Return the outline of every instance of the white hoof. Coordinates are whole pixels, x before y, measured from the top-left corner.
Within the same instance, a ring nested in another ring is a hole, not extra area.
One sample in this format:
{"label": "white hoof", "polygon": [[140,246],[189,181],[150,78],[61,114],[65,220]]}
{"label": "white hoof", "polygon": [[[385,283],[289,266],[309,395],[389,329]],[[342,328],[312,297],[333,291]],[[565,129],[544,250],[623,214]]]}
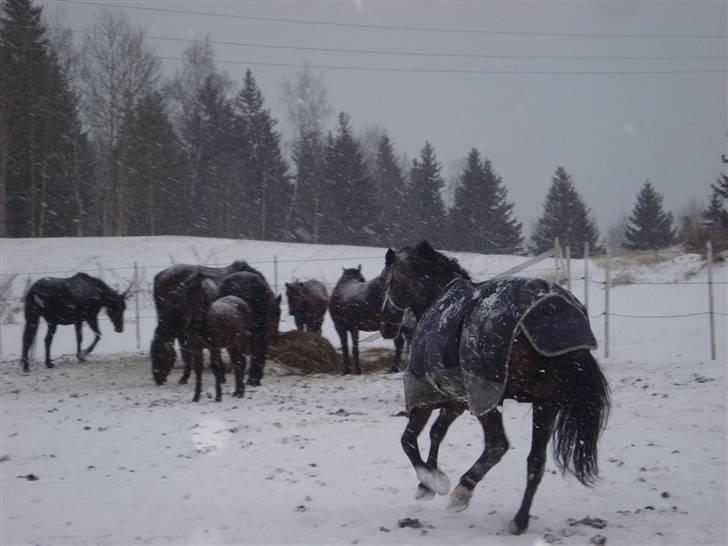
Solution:
{"label": "white hoof", "polygon": [[519,535],[523,533],[524,529],[520,529],[517,525],[514,520],[510,520],[508,524],[508,529],[511,534],[515,535]]}
{"label": "white hoof", "polygon": [[419,483],[415,493],[415,500],[432,500],[435,496],[435,492],[431,489]]}
{"label": "white hoof", "polygon": [[450,499],[447,510],[451,512],[459,512],[468,508],[473,491],[459,485],[451,492]]}
{"label": "white hoof", "polygon": [[448,476],[438,469],[431,470],[425,467],[418,467],[416,470],[417,477],[421,483],[437,493],[441,495],[446,495],[450,489],[450,484]]}

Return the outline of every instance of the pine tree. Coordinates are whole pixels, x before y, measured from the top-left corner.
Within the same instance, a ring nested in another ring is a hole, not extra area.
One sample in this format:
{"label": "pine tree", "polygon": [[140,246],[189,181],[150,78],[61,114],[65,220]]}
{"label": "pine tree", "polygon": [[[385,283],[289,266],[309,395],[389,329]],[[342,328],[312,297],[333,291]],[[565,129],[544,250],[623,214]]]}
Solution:
{"label": "pine tree", "polygon": [[[723,230],[728,230],[728,207],[725,206],[728,201],[728,175],[721,173],[719,178],[716,183],[711,185],[712,191],[709,206],[704,213],[704,218],[713,222]],[[721,160],[723,164],[728,164],[728,157],[722,155]]]}
{"label": "pine tree", "polygon": [[553,247],[554,239],[558,237],[562,248],[569,246],[572,257],[578,258],[583,257],[584,242],[589,243],[590,251],[594,253],[601,251],[598,242],[598,231],[589,210],[576,190],[570,177],[563,167],[558,167],[546,197],[543,214],[538,220],[535,231],[532,236],[531,250],[535,253],[540,253]]}
{"label": "pine tree", "polygon": [[86,172],[88,148],[78,121],[77,100],[55,54],[50,50],[45,29],[41,22],[43,8],[34,6],[31,0],[11,0],[4,2],[0,19],[0,154],[0,233],[12,236],[43,236],[76,235],[83,232],[85,212],[82,174]]}
{"label": "pine tree", "polygon": [[399,246],[405,235],[405,220],[407,212],[406,202],[407,184],[401,168],[395,157],[393,144],[387,135],[383,135],[380,139],[373,178],[374,182],[374,187],[378,189],[377,198],[379,209],[377,237],[379,244],[383,246]]}
{"label": "pine tree", "polygon": [[673,227],[673,216],[671,212],[665,213],[662,208],[663,196],[655,191],[651,183],[646,181],[638,194],[636,202],[626,228],[624,246],[629,249],[636,250],[657,249],[666,247],[672,244],[675,238],[675,231]]}
{"label": "pine tree", "polygon": [[489,160],[482,161],[478,150],[472,149],[468,157],[466,167],[459,179],[455,192],[455,202],[449,214],[450,224],[450,248],[467,251],[494,253],[513,253],[519,251],[522,240],[521,225],[512,216],[513,205],[507,202],[507,191],[500,178],[495,172]]}
{"label": "pine tree", "polygon": [[294,142],[292,158],[296,173],[295,178],[295,197],[292,201],[290,214],[286,224],[295,239],[303,242],[314,243],[319,242],[320,220],[321,182],[324,170],[324,161],[325,149],[322,135],[316,130],[300,133],[298,140]]}
{"label": "pine tree", "polygon": [[445,206],[440,192],[444,186],[444,182],[440,174],[441,166],[437,160],[434,149],[430,143],[426,142],[418,159],[414,159],[409,174],[409,189],[407,201],[410,205],[406,230],[409,240],[427,239],[433,246],[442,246],[446,243],[445,226]]}
{"label": "pine tree", "polygon": [[239,130],[238,141],[241,145],[244,169],[240,174],[243,184],[246,207],[251,223],[247,225],[249,234],[259,239],[282,239],[284,235],[285,220],[290,203],[292,192],[287,164],[282,153],[280,143],[280,133],[275,130],[277,122],[272,116],[270,110],[264,108],[264,99],[250,70],[246,70],[243,87],[235,100],[235,104]]}
{"label": "pine tree", "polygon": [[343,112],[338,115],[338,124],[335,135],[329,134],[326,147],[321,196],[322,229],[321,233],[323,242],[360,245],[371,244],[375,233],[373,228],[374,220],[378,214],[374,200],[374,193],[371,180],[366,168],[360,144],[353,134],[349,116]]}
{"label": "pine tree", "polygon": [[125,138],[128,143],[128,159],[125,163],[126,177],[128,181],[127,216],[129,222],[128,235],[180,234],[187,232],[183,216],[178,213],[189,209],[185,163],[183,150],[166,112],[164,98],[157,92],[153,92],[141,99],[125,124]]}

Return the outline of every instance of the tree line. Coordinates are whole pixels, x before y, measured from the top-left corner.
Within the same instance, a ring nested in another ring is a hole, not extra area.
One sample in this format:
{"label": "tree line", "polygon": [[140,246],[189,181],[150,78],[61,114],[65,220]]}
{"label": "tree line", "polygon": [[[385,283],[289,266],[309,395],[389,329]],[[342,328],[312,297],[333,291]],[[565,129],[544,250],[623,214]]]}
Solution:
{"label": "tree line", "polygon": [[[145,42],[144,30],[134,28],[123,14],[103,9],[77,49],[68,33],[47,27],[40,7],[31,0],[5,0],[0,21],[0,237],[161,235],[168,234],[360,245],[396,246],[425,237],[438,247],[454,250],[495,253],[539,252],[551,247],[556,236],[579,257],[586,242],[597,253],[602,247],[595,220],[565,168],[556,169],[533,233],[525,235],[504,182],[489,159],[472,148],[456,181],[453,202],[448,208],[443,198],[444,181],[434,145],[426,141],[416,159],[404,162],[384,131],[365,141],[355,133],[349,114],[340,112],[329,130],[325,126],[330,109],[322,86],[305,67],[286,87],[288,118],[293,130],[289,153],[285,153],[282,135],[251,70],[246,70],[239,88],[216,66],[209,40],[192,42],[173,77],[162,79],[159,60]],[[672,214],[662,209],[662,197],[648,181],[644,184],[621,240],[627,248],[657,248],[674,243],[676,236]],[[724,177],[716,184],[705,219],[728,230],[728,188]]]}

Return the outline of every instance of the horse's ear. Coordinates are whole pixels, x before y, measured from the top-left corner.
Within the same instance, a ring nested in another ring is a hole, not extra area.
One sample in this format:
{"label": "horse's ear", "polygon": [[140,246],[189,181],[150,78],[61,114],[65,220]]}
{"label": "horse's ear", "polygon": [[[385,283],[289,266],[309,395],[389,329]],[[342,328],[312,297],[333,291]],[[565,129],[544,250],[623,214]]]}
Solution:
{"label": "horse's ear", "polygon": [[282,296],[280,293],[275,299],[275,303],[278,305],[280,305],[282,297]]}
{"label": "horse's ear", "polygon": [[415,249],[418,254],[422,256],[431,256],[436,252],[427,240],[423,240],[416,245]]}
{"label": "horse's ear", "polygon": [[388,249],[385,256],[385,265],[388,266],[392,265],[394,261],[395,257],[395,252],[392,248],[388,248]]}
{"label": "horse's ear", "polygon": [[292,285],[286,282],[285,285],[287,289],[291,289],[292,287]]}
{"label": "horse's ear", "polygon": [[358,270],[360,273],[362,269],[362,265],[360,263],[358,266]]}

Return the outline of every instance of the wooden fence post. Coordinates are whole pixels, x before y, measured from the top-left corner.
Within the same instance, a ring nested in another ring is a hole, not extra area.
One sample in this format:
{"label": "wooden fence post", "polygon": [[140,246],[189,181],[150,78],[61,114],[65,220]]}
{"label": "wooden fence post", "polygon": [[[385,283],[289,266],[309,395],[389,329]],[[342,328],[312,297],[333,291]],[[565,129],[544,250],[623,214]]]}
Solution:
{"label": "wooden fence post", "polygon": [[278,259],[277,255],[274,255],[274,259],[273,263],[274,267],[274,294],[277,295],[278,293]]}
{"label": "wooden fence post", "polygon": [[712,272],[713,254],[712,241],[707,241],[707,259],[708,281],[709,316],[710,334],[710,346],[711,360],[716,360],[715,322],[714,315],[713,288],[713,270]]}
{"label": "wooden fence post", "polygon": [[584,305],[588,312],[589,302],[589,244],[587,240],[584,243]]}
{"label": "wooden fence post", "polygon": [[605,346],[605,357],[609,359],[609,326],[610,298],[610,254],[608,249],[606,255],[605,278],[605,299],[604,326],[605,338],[604,342]]}
{"label": "wooden fence post", "polygon": [[571,277],[571,262],[570,245],[565,246],[566,268],[566,279],[567,288],[570,292],[572,288]]}
{"label": "wooden fence post", "polygon": [[134,260],[134,275],[135,285],[134,289],[135,299],[135,324],[136,342],[137,350],[141,350],[140,335],[140,323],[139,300],[139,276],[138,263]]}
{"label": "wooden fence post", "polygon": [[561,251],[560,247],[559,238],[555,236],[554,243],[554,256],[555,278],[557,284],[561,284],[560,262],[561,256]]}

